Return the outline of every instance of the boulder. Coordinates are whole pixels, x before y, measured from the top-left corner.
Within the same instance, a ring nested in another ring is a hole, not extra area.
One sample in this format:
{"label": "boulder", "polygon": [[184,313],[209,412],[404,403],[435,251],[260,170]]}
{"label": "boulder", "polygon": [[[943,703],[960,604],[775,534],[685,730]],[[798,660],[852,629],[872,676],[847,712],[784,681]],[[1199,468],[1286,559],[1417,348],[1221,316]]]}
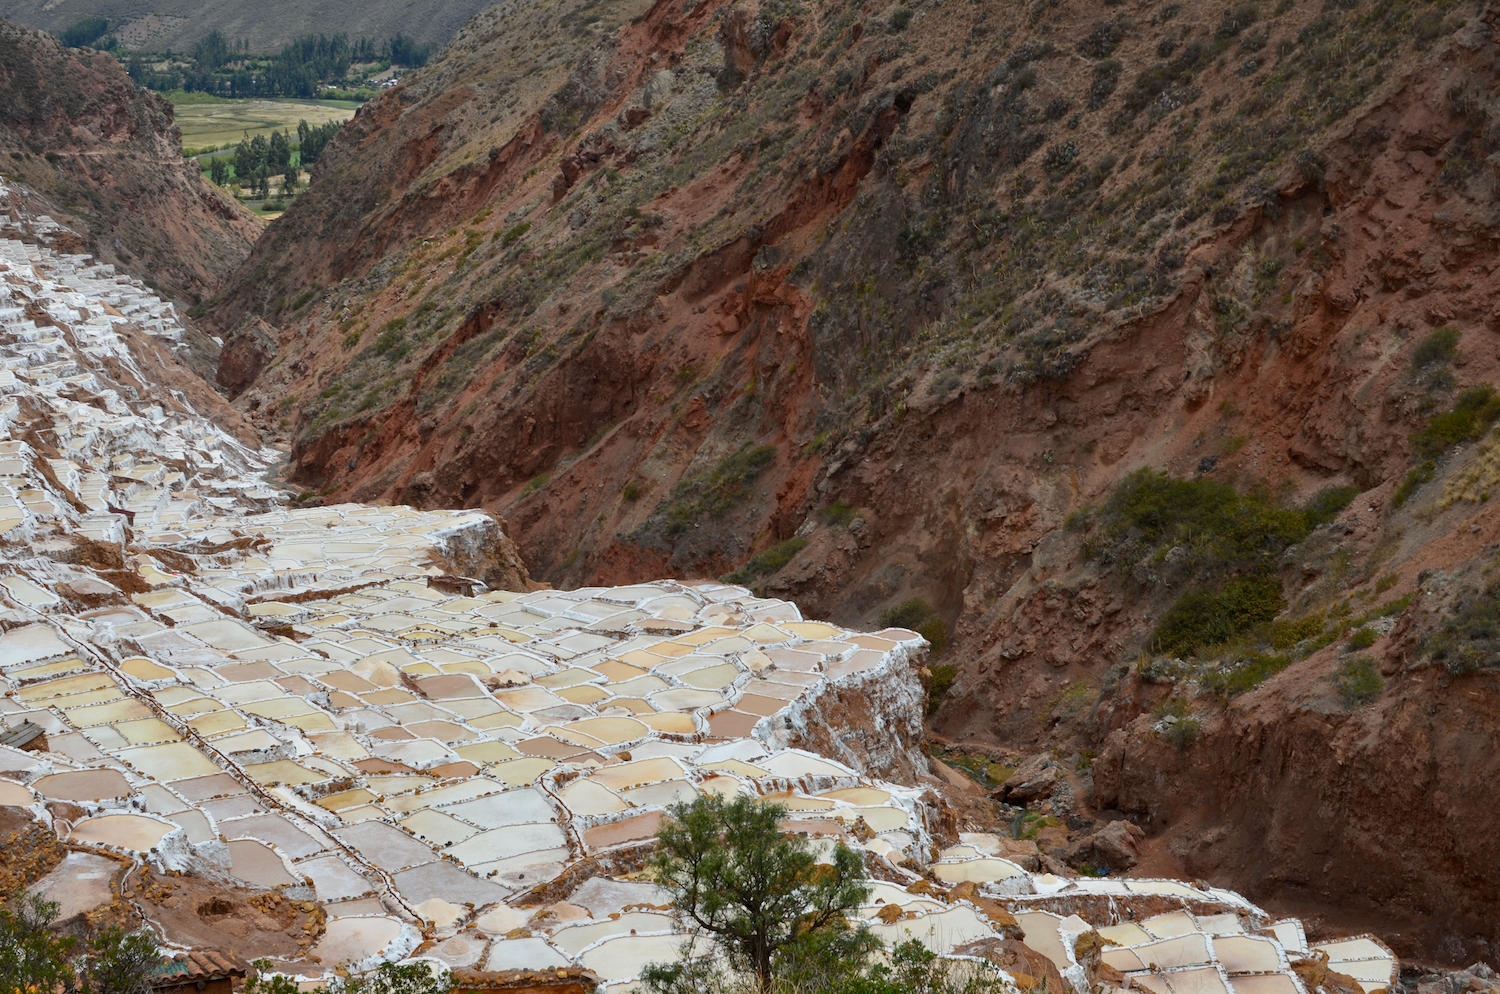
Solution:
{"label": "boulder", "polygon": [[1138,826],[1128,821],[1121,820],[1110,822],[1076,842],[1067,852],[1067,862],[1074,866],[1089,864],[1118,871],[1128,870],[1138,864],[1138,845],[1145,837],[1145,832]]}
{"label": "boulder", "polygon": [[993,792],[994,798],[1015,805],[1026,805],[1049,796],[1056,785],[1065,775],[1060,765],[1045,753],[1027,759],[1018,765],[1012,775]]}

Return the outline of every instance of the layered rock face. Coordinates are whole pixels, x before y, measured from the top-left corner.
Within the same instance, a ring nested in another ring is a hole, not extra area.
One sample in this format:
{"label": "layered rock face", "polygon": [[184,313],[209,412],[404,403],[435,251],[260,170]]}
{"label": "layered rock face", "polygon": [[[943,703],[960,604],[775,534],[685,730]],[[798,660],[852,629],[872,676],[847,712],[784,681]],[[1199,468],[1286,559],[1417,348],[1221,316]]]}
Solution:
{"label": "layered rock face", "polygon": [[7,883],[36,889],[93,922],[148,923],[173,946],[226,945],[302,981],[398,961],[477,970],[471,980],[630,984],[650,962],[674,958],[690,932],[659,889],[637,875],[670,805],[706,794],[765,797],[787,806],[786,830],[855,847],[865,859],[872,896],[855,915],[888,945],[914,938],[935,952],[989,960],[1008,991],[1034,990],[1040,979],[1081,992],[1143,988],[1161,994],[1299,994],[1311,988],[1373,994],[1395,980],[1395,956],[1373,935],[1310,943],[1301,922],[1273,916],[1231,891],[1166,879],[1105,880],[1046,872],[1039,855],[1014,860],[1016,842],[958,823],[920,745],[926,640],[905,628],[863,633],[804,618],[797,606],[727,583],[662,581],[564,591],[535,589],[499,521],[486,512],[352,504],[297,508],[264,477],[277,452],[239,441],[156,375],[142,376],[143,354],[167,369],[175,360],[144,341],[173,334],[170,316],[117,313],[130,283],[91,260],[34,242],[0,239],[0,559],[0,722],[11,745],[0,745],[0,825],[31,854],[5,853]]}
{"label": "layered rock face", "polygon": [[222,279],[245,259],[262,224],[203,178],[194,162],[184,162],[170,104],[150,92],[137,90],[119,62],[105,52],[65,48],[50,35],[0,21],[0,167],[6,175],[21,180],[36,212],[63,219],[78,240],[76,247],[147,281],[157,290],[194,304],[214,291]]}

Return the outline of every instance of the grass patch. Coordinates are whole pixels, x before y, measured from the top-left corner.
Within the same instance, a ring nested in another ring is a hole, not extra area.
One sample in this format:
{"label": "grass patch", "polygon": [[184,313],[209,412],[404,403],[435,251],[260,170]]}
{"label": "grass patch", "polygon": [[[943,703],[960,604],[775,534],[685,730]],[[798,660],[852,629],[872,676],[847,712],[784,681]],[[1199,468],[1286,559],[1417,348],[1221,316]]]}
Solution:
{"label": "grass patch", "polygon": [[543,473],[533,478],[527,483],[522,492],[522,498],[526,497],[545,486],[550,482],[550,473]]}
{"label": "grass patch", "polygon": [[835,527],[845,527],[856,517],[856,511],[852,506],[844,502],[840,501],[818,510],[818,517],[825,524]]}
{"label": "grass patch", "polygon": [[1330,677],[1337,688],[1342,702],[1346,708],[1353,710],[1373,703],[1384,690],[1384,681],[1378,673],[1374,660],[1369,657],[1361,656],[1345,661]]}
{"label": "grass patch", "polygon": [[1373,645],[1378,636],[1374,630],[1367,627],[1360,627],[1352,633],[1346,643],[1349,650],[1358,651],[1368,648]]}
{"label": "grass patch", "polygon": [[801,537],[793,537],[770,547],[757,554],[742,566],[721,578],[725,583],[747,584],[761,577],[773,574],[785,566],[808,544],[808,539]]}
{"label": "grass patch", "polygon": [[948,634],[946,623],[922,597],[916,597],[881,612],[878,623],[884,628],[904,628],[915,632],[931,643],[931,655],[940,657],[947,648]]}
{"label": "grass patch", "polygon": [[708,472],[681,482],[673,490],[664,512],[666,535],[677,536],[696,526],[702,518],[721,516],[751,495],[751,485],[775,459],[776,449],[771,445],[752,447],[747,445],[724,459]]}
{"label": "grass patch", "polygon": [[1279,580],[1262,576],[1248,576],[1232,580],[1219,591],[1211,593],[1194,592],[1183,596],[1168,611],[1157,628],[1153,640],[1153,651],[1175,655],[1188,655],[1203,647],[1228,642],[1262,623],[1270,621],[1286,607]]}
{"label": "grass patch", "polygon": [[1235,661],[1229,669],[1207,674],[1199,682],[1204,688],[1231,696],[1237,696],[1255,689],[1272,676],[1288,667],[1293,659],[1287,655],[1256,652]]}
{"label": "grass patch", "polygon": [[1014,767],[997,762],[977,753],[966,753],[934,746],[932,752],[941,761],[950,766],[963,771],[984,787],[993,788],[1005,782],[1014,773]]}

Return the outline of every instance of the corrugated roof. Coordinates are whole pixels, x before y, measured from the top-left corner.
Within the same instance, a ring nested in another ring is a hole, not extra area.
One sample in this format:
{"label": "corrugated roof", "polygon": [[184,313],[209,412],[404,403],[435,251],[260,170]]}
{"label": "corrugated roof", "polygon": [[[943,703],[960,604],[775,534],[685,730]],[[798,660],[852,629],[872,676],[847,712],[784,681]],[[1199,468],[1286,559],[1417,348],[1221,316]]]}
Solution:
{"label": "corrugated roof", "polygon": [[23,746],[43,734],[43,729],[38,725],[24,719],[19,725],[13,728],[0,728],[0,744],[16,748]]}
{"label": "corrugated roof", "polygon": [[245,977],[249,966],[233,954],[215,949],[196,949],[165,960],[156,968],[153,986],[159,987],[177,983],[216,979],[227,977]]}

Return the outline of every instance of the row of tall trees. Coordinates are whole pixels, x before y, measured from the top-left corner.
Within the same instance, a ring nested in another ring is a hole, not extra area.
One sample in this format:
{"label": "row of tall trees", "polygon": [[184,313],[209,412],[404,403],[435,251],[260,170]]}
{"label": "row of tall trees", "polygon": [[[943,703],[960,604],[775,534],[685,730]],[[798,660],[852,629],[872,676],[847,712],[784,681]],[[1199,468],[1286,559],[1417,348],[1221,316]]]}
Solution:
{"label": "row of tall trees", "polygon": [[[246,40],[232,41],[216,30],[203,39],[192,51],[188,68],[155,69],[140,52],[130,55],[126,68],[137,85],[160,91],[186,90],[230,98],[261,97],[317,97],[319,84],[344,80],[352,65],[389,59],[392,64],[413,67],[425,65],[434,46],[420,43],[401,33],[381,43],[368,38],[349,39],[346,34],[299,36],[269,59],[250,55]],[[162,57],[171,65],[171,52]]]}
{"label": "row of tall trees", "polygon": [[287,131],[272,132],[268,135],[246,136],[236,147],[232,156],[215,156],[208,161],[210,178],[215,184],[225,185],[232,176],[256,195],[269,196],[270,178],[279,174],[283,179],[282,193],[291,193],[298,184],[300,170],[315,165],[323,153],[328,143],[342,127],[341,122],[331,122],[321,125],[311,125],[305,120],[300,120],[297,129],[297,144],[293,144]]}

